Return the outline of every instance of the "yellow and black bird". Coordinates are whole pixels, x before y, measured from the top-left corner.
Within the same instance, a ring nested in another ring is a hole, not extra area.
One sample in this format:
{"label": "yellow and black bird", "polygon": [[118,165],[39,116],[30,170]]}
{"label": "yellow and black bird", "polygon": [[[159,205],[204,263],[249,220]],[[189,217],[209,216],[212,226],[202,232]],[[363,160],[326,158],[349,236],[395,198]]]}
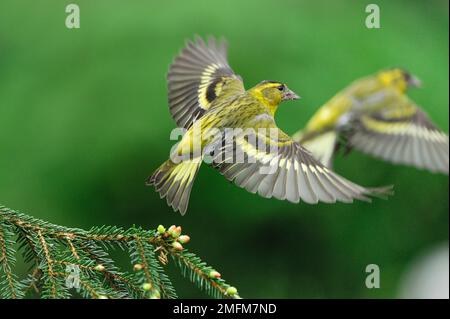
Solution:
{"label": "yellow and black bird", "polygon": [[405,94],[408,88],[421,86],[420,80],[403,69],[393,68],[380,71],[376,74],[356,81],[336,95],[318,110],[309,121],[304,129],[293,135],[293,139],[312,152],[317,159],[330,168],[335,154],[339,148],[344,147],[347,152],[354,149],[394,163],[409,165],[435,172],[449,174],[449,139],[447,135],[435,126],[425,112]]}
{"label": "yellow and black bird", "polygon": [[[276,81],[264,81],[249,90],[245,90],[242,79],[232,71],[228,63],[225,42],[210,38],[207,43],[198,37],[193,41],[189,41],[185,47],[170,66],[167,78],[169,110],[177,125],[187,130],[178,144],[173,148],[169,159],[160,166],[147,180],[147,185],[153,185],[162,198],[166,197],[168,205],[182,214],[186,212],[193,183],[201,164],[206,156],[211,156],[211,164],[229,180],[248,191],[269,198],[273,197],[297,203],[302,200],[308,203],[326,202],[333,203],[337,201],[350,202],[354,199],[369,200],[368,196],[383,196],[391,193],[391,187],[375,188],[364,188],[336,174],[313,158],[311,154],[276,126],[274,118],[279,103],[300,98],[284,84]],[[230,130],[234,133],[228,135],[223,133]]]}

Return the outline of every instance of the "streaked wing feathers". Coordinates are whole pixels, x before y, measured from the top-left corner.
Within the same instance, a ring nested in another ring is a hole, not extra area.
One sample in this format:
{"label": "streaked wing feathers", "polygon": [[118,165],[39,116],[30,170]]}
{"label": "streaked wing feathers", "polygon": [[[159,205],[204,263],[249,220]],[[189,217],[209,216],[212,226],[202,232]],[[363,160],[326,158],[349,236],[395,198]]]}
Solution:
{"label": "streaked wing feathers", "polygon": [[[300,145],[292,140],[280,130],[279,140],[275,141],[265,134],[256,133],[257,136],[237,136],[232,143],[224,144],[214,158],[213,164],[226,178],[252,193],[257,193],[261,196],[267,198],[271,197],[296,203],[302,200],[308,203],[326,202],[333,203],[337,201],[349,203],[356,199],[370,201],[368,196],[388,194],[391,188],[368,189],[351,182],[333,172],[314,159],[310,153]],[[237,161],[238,154],[243,154],[243,160]]]}
{"label": "streaked wing feathers", "polygon": [[322,132],[312,135],[314,136],[302,136],[301,132],[296,133],[292,138],[313,154],[314,158],[321,162],[325,166],[331,169],[333,165],[334,154],[336,149],[336,145],[338,142],[338,133],[334,130],[330,130]]}
{"label": "streaked wing feathers", "polygon": [[410,165],[435,172],[440,172],[448,174],[449,168],[449,141],[448,136],[440,130],[432,123],[424,112],[417,108],[415,113],[411,116],[402,118],[390,118],[386,116],[386,113],[363,116],[357,120],[354,130],[349,137],[350,146],[368,154],[376,156],[388,161],[395,163]]}
{"label": "streaked wing feathers", "polygon": [[170,113],[176,122],[178,126],[186,128],[190,127],[194,121],[201,117],[211,104],[222,92],[223,83],[226,79],[238,82],[237,88],[243,87],[240,77],[234,74],[227,61],[226,45],[224,41],[218,41],[213,38],[209,39],[208,43],[204,42],[199,36],[193,41],[188,41],[185,47],[170,66],[167,78],[168,82],[168,96]]}

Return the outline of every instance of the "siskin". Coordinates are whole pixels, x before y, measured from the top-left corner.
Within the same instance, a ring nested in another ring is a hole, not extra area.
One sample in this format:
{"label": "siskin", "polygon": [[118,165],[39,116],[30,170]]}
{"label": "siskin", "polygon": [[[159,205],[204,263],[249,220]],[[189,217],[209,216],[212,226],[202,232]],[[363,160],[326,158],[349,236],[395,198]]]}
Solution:
{"label": "siskin", "polygon": [[[264,81],[245,91],[242,79],[232,71],[227,61],[226,46],[224,41],[218,41],[212,38],[206,43],[200,37],[188,43],[170,66],[168,74],[168,96],[170,113],[178,126],[186,129],[181,141],[172,149],[169,160],[163,163],[147,180],[147,185],[152,185],[174,210],[184,215],[186,211],[193,183],[201,164],[208,155],[211,159],[210,164],[229,180],[248,191],[267,198],[273,197],[297,203],[302,200],[308,203],[326,202],[333,203],[337,201],[350,202],[354,199],[369,200],[368,196],[383,196],[391,193],[392,187],[374,188],[364,188],[336,174],[313,158],[310,153],[276,126],[274,117],[280,102],[298,99],[299,96],[282,83],[277,81]],[[233,134],[229,135],[223,134],[227,129],[234,129]]]}
{"label": "siskin", "polygon": [[355,149],[393,163],[410,165],[431,171],[449,174],[449,137],[435,126],[424,111],[405,95],[408,88],[421,86],[421,82],[414,76],[402,69],[395,68],[384,70],[372,76],[370,76],[356,81],[335,96],[317,111],[307,124],[305,129],[294,134],[293,139],[300,143],[314,154],[316,158],[329,168],[332,164],[332,160],[337,150],[342,146],[348,151]]}

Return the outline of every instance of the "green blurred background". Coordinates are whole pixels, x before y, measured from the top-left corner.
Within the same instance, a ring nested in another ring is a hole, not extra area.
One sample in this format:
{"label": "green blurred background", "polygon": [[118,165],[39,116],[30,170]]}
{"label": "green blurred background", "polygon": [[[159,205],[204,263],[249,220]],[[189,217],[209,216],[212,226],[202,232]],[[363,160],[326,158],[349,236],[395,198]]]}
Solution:
{"label": "green blurred background", "polygon": [[[418,75],[425,84],[423,89],[410,92],[410,96],[427,111],[439,127],[448,132],[449,99],[448,1],[375,1],[381,7],[381,29],[367,29],[365,7],[371,1],[99,1],[75,1],[81,8],[81,29],[70,30],[65,27],[65,8],[69,1],[33,1],[1,0],[0,5],[0,203],[54,223],[83,228],[106,224],[128,227],[135,224],[148,228],[177,223],[192,239],[189,248],[219,270],[225,279],[237,287],[242,297],[311,298],[363,298],[396,297],[400,278],[408,263],[427,248],[448,240],[448,177],[379,161],[355,152],[346,159],[338,158],[334,168],[343,175],[366,186],[395,184],[396,195],[387,201],[377,199],[371,204],[360,202],[352,204],[319,205],[297,204],[260,198],[232,185],[210,167],[204,166],[195,182],[187,215],[183,217],[172,211],[153,189],[144,186],[144,179],[167,158],[172,145],[168,135],[175,126],[168,112],[165,77],[168,65],[187,39],[195,34],[223,36],[228,39],[230,64],[249,87],[264,79],[277,79],[285,82],[303,97],[301,101],[281,106],[277,116],[277,125],[291,134],[303,126],[317,108],[354,79],[386,67],[401,66]],[[181,297],[205,297],[174,269],[169,268],[175,285]],[[365,288],[365,266],[372,263],[379,265],[381,272],[381,289]]]}

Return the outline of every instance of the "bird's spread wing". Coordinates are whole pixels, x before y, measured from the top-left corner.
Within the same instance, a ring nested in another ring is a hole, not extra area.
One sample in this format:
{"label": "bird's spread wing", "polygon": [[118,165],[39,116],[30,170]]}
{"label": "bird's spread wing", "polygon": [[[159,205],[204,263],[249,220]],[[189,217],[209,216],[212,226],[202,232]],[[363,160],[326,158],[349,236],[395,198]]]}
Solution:
{"label": "bird's spread wing", "polygon": [[268,125],[268,130],[246,131],[235,136],[232,142],[225,142],[215,155],[213,163],[228,180],[233,181],[239,186],[252,193],[257,193],[261,196],[268,198],[272,197],[297,203],[300,199],[308,203],[315,203],[319,201],[331,203],[338,201],[351,203],[354,199],[369,200],[368,195],[386,195],[391,188],[368,189],[351,182],[340,176],[324,166],[318,161],[314,159],[310,153],[274,125]]}
{"label": "bird's spread wing", "polygon": [[314,158],[320,161],[322,164],[331,169],[333,166],[333,158],[335,154],[336,148],[338,141],[338,133],[334,130],[329,129],[318,133],[311,136],[306,136],[301,130],[291,137],[296,141],[313,154]]}
{"label": "bird's spread wing", "polygon": [[357,119],[352,131],[349,136],[350,147],[358,149],[364,152],[384,159],[392,162],[410,165],[436,172],[440,172],[448,174],[449,168],[449,140],[448,136],[436,127],[430,120],[427,115],[410,100],[404,95],[398,102],[399,106],[395,108],[386,108],[381,111],[374,114],[361,116]]}
{"label": "bird's spread wing", "polygon": [[178,126],[186,128],[190,127],[194,121],[201,117],[215,99],[219,96],[224,93],[225,82],[229,83],[226,87],[230,90],[236,90],[236,93],[244,91],[242,80],[233,71],[228,64],[227,59],[226,45],[224,41],[218,41],[213,38],[209,39],[208,43],[204,42],[201,38],[197,37],[194,41],[188,41],[186,46],[176,58],[170,67],[167,78],[168,82],[168,95],[170,112]]}

